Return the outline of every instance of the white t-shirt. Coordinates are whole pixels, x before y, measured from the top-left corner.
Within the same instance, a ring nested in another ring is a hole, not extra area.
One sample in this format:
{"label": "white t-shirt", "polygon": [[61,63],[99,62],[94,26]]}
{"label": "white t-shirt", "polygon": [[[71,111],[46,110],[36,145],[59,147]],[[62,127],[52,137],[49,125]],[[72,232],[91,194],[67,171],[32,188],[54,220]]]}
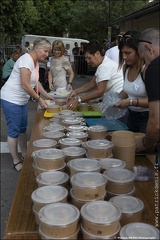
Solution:
{"label": "white t-shirt", "polygon": [[[126,94],[127,92],[128,97],[131,99],[142,99],[147,97],[147,93],[146,90],[145,85],[140,74],[137,77],[133,82],[128,81],[128,68],[125,73],[125,77],[123,89]],[[145,111],[149,111],[149,108],[145,108],[132,106],[129,106],[129,107],[132,111],[141,112]]]}
{"label": "white t-shirt", "polygon": [[105,52],[105,56],[106,56],[117,63],[119,63],[119,51],[118,46],[115,46],[109,49]]}
{"label": "white t-shirt", "polygon": [[30,97],[24,89],[22,88],[20,74],[20,68],[26,68],[30,70],[31,74],[30,82],[30,86],[33,88],[35,87],[38,81],[39,77],[39,68],[38,61],[35,69],[34,64],[32,57],[27,53],[23,55],[16,61],[16,62],[13,69],[11,74],[9,78],[2,88],[1,91],[1,99],[6,100],[6,101],[20,105],[25,105],[28,101]]}
{"label": "white t-shirt", "polygon": [[69,61],[66,56],[64,57],[59,59],[59,58],[52,57],[50,67],[50,69],[52,73],[52,80],[53,84],[56,89],[59,88],[63,88],[67,86],[66,73],[66,72],[71,66],[70,62]]}
{"label": "white t-shirt", "polygon": [[106,58],[105,56],[103,61],[98,67],[95,74],[96,78],[96,82],[98,83],[106,80],[108,81],[106,87],[106,92],[118,92],[118,93],[122,91],[123,87],[123,82],[124,84],[123,78],[123,74],[122,70],[118,70],[118,64],[113,61],[107,57]]}

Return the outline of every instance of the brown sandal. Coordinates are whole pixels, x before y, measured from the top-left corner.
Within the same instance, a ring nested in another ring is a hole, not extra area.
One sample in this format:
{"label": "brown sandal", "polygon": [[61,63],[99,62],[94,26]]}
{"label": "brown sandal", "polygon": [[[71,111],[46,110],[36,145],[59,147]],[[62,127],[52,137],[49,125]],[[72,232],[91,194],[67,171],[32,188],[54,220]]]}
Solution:
{"label": "brown sandal", "polygon": [[12,169],[16,171],[16,172],[20,172],[21,170],[22,169],[19,170],[15,167],[19,164],[23,164],[22,163],[20,160],[18,163],[14,164],[12,164]]}

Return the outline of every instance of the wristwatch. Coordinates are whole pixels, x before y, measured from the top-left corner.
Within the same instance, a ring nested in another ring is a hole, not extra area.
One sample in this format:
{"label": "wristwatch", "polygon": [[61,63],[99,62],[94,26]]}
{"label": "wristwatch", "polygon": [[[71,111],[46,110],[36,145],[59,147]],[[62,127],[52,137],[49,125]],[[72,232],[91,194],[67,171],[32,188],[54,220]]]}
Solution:
{"label": "wristwatch", "polygon": [[79,97],[77,99],[79,104],[80,102],[81,104],[81,98]]}

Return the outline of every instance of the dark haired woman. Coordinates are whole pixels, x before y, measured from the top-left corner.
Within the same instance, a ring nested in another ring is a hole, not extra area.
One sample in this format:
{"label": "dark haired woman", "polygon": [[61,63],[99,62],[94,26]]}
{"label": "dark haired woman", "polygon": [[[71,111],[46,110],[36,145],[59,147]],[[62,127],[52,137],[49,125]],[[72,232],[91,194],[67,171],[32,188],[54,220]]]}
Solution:
{"label": "dark haired woman", "polygon": [[129,31],[124,34],[119,43],[119,51],[120,49],[119,58],[119,69],[123,68],[124,77],[124,81],[123,90],[119,94],[122,99],[115,104],[116,107],[124,108],[128,108],[128,114],[127,125],[130,131],[136,132],[140,132],[145,133],[148,119],[149,115],[148,100],[144,82],[142,78],[142,73],[145,69],[144,61],[140,57],[138,53],[138,42],[137,40],[140,34],[139,32],[135,31]]}

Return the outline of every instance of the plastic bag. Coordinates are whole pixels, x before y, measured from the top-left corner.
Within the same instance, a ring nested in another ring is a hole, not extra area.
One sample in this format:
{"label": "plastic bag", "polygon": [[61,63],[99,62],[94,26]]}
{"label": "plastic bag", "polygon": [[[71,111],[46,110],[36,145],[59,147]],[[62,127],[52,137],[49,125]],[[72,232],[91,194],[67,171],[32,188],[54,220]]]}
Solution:
{"label": "plastic bag", "polygon": [[100,104],[99,108],[102,114],[103,115],[108,119],[115,119],[119,118],[123,116],[127,113],[127,108],[124,109],[120,108],[114,106],[116,102],[117,102],[122,98],[120,98],[118,93],[114,92],[108,92],[106,93],[105,93],[103,97],[103,101]]}

